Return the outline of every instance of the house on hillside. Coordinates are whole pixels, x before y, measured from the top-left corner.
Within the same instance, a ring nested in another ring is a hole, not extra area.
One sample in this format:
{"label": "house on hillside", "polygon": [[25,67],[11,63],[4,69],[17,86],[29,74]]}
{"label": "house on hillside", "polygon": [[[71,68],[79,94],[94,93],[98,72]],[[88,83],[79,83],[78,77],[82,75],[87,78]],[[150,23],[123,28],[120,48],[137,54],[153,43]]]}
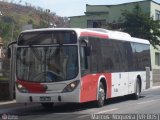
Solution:
{"label": "house on hillside", "polygon": [[[149,15],[155,19],[153,20],[160,20],[160,3],[158,3],[152,0],[143,0],[145,1],[133,2],[120,4],[114,5],[90,5],[86,4],[86,10],[85,15],[80,16],[76,16],[70,17],[70,27],[91,28],[97,28],[106,26],[106,24],[111,23],[119,23],[123,22],[123,18],[121,14],[122,14],[123,10],[131,11],[133,10],[135,5],[139,4],[139,5],[141,8],[142,12],[151,14]],[[159,49],[157,50],[152,47],[151,48],[151,57],[153,76],[153,83],[160,84],[160,50],[160,46],[157,46]]]}

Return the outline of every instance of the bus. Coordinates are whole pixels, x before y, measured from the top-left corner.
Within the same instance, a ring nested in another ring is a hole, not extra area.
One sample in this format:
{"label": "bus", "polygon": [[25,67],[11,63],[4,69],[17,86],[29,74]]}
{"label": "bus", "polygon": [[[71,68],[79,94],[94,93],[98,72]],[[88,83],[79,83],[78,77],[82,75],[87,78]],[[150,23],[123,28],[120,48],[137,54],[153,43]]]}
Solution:
{"label": "bus", "polygon": [[16,101],[19,103],[41,103],[44,108],[50,108],[55,103],[81,103],[93,101],[97,107],[102,107],[107,99],[120,96],[131,95],[134,99],[138,99],[140,97],[140,93],[146,89],[146,67],[151,68],[150,49],[150,44],[148,40],[132,37],[127,33],[103,29],[61,28],[45,28],[39,29],[28,30],[21,32],[15,44],[16,63],[15,80]]}

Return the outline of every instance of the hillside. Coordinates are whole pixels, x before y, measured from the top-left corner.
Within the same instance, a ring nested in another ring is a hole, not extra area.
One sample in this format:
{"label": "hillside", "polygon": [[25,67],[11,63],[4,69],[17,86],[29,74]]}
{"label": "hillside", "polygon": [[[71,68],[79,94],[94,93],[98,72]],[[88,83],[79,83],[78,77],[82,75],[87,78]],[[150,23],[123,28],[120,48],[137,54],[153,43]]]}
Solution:
{"label": "hillside", "polygon": [[11,3],[5,2],[0,1],[0,11],[2,14],[0,17],[0,35],[5,43],[6,45],[12,39],[16,39],[19,33],[22,29],[22,26],[28,24],[32,24],[33,26],[33,28],[41,28],[48,27],[50,23],[55,24],[56,24],[57,27],[68,27],[68,19],[63,17],[58,16],[54,13],[49,10],[45,10],[39,7],[35,7],[29,4],[23,5]]}

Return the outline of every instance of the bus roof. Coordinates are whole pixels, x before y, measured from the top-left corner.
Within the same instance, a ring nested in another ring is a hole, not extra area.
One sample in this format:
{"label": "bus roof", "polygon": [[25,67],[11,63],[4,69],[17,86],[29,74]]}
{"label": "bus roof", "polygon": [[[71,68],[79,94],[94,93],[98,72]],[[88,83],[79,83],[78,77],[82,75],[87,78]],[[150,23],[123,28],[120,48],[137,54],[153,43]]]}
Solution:
{"label": "bus roof", "polygon": [[123,32],[116,31],[103,29],[101,28],[90,28],[88,29],[89,28],[85,29],[87,33],[88,32],[92,32],[90,31],[98,33],[102,35],[102,37],[105,35],[107,35],[108,39],[112,39],[124,41],[135,42],[137,43],[150,44],[148,40],[134,37],[131,37],[131,35],[127,33]]}
{"label": "bus roof", "polygon": [[78,36],[78,37],[83,36],[95,36],[103,38],[112,39],[124,41],[133,42],[146,44],[150,44],[148,40],[139,38],[131,37],[131,35],[127,33],[123,32],[108,30],[100,28],[44,28],[40,29],[36,29],[26,30],[21,33],[29,32],[44,31],[52,31],[67,30],[72,30],[76,32]]}

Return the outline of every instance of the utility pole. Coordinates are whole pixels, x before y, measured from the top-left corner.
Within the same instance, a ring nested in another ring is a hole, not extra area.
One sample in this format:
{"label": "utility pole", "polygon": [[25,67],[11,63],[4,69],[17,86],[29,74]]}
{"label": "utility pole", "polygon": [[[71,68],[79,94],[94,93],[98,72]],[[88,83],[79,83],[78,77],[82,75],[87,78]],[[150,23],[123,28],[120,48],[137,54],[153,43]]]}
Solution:
{"label": "utility pole", "polygon": [[2,16],[3,15],[1,11],[0,12],[0,16]]}
{"label": "utility pole", "polygon": [[[16,71],[15,66],[16,68],[15,63],[15,46],[13,45],[11,45],[11,51],[10,66],[10,72],[9,87],[9,96],[10,100],[13,100],[14,98],[14,94],[15,80],[15,69]],[[12,23],[11,34],[11,38],[10,42],[13,42],[14,30],[14,20],[12,15]]]}
{"label": "utility pole", "polygon": [[48,19],[47,18],[48,23],[48,27],[50,27],[50,9],[46,9],[46,11]]}
{"label": "utility pole", "polygon": [[146,89],[147,89],[152,87],[152,80],[149,78],[151,78],[150,73],[151,75],[150,68],[151,67],[146,67]]}
{"label": "utility pole", "polygon": [[14,98],[14,92],[15,78],[15,69],[16,71],[15,66],[16,68],[15,63],[15,46],[13,45],[11,45],[11,52],[10,65],[10,73],[9,86],[9,96],[10,100],[13,100]]}

